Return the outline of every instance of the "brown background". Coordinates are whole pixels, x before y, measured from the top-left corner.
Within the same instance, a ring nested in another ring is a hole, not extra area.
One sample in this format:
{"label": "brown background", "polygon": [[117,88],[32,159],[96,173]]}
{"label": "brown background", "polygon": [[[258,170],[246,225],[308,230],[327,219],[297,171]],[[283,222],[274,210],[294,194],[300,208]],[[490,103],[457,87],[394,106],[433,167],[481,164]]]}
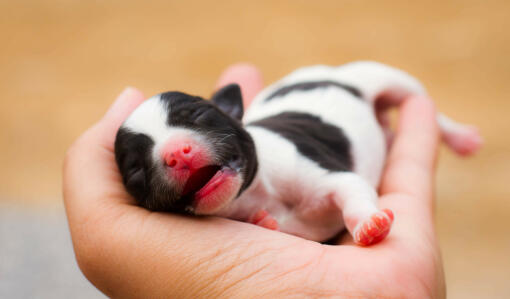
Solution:
{"label": "brown background", "polygon": [[320,63],[338,65],[352,60],[372,59],[403,68],[422,80],[442,111],[458,120],[479,125],[486,141],[485,149],[472,159],[460,159],[442,149],[438,175],[437,225],[444,258],[450,298],[502,298],[510,296],[510,235],[506,226],[510,217],[510,158],[509,122],[510,92],[510,1],[350,1],[260,1],[249,3],[234,1],[142,1],[135,3],[122,1],[0,1],[0,200],[11,200],[32,205],[60,201],[61,164],[66,149],[78,135],[99,118],[125,85],[134,85],[150,95],[166,90],[177,89],[204,96],[209,96],[220,72],[230,64],[241,61],[251,62],[259,66],[268,84],[299,66]]}

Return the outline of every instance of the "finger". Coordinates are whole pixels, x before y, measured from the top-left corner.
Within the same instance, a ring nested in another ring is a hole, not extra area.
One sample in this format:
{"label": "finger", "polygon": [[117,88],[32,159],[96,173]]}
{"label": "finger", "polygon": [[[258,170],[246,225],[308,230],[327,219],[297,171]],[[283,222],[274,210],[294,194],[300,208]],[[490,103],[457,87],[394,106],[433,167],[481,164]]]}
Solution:
{"label": "finger", "polygon": [[434,175],[439,135],[434,104],[430,99],[419,97],[410,97],[403,102],[400,110],[397,134],[389,154],[386,168],[380,186],[380,208],[390,208],[395,214],[395,220],[391,231],[385,244],[396,244],[389,241],[403,241],[409,244],[426,240],[432,244],[435,239],[433,215],[434,191]]}
{"label": "finger", "polygon": [[393,146],[390,151],[387,162],[387,166],[383,177],[380,189],[382,195],[389,193],[400,192],[420,196],[429,196],[432,189],[432,182],[435,166],[439,136],[436,118],[436,111],[432,101],[430,99],[419,97],[410,97],[402,104],[397,131]]}
{"label": "finger", "polygon": [[216,85],[216,89],[232,83],[236,83],[240,85],[243,97],[243,100],[245,108],[249,106],[256,95],[262,90],[263,86],[263,79],[261,74],[259,70],[254,66],[250,64],[242,63],[238,63],[228,68],[221,74],[219,79]]}
{"label": "finger", "polygon": [[[113,150],[115,136],[118,128],[128,116],[143,100],[143,94],[135,88],[126,88],[118,97],[101,120],[83,134],[71,147],[67,153],[64,164],[64,199],[68,212],[73,211],[80,215],[87,215],[89,210],[94,210],[97,206],[108,202],[108,198],[113,203],[125,202],[130,198],[125,191],[115,162]],[[105,194],[110,195],[105,198]]]}
{"label": "finger", "polygon": [[116,134],[120,126],[136,107],[144,101],[144,96],[142,92],[135,88],[131,87],[127,87],[117,98],[106,113],[99,123],[101,130],[99,130],[101,141],[109,148],[113,149],[113,145]]}

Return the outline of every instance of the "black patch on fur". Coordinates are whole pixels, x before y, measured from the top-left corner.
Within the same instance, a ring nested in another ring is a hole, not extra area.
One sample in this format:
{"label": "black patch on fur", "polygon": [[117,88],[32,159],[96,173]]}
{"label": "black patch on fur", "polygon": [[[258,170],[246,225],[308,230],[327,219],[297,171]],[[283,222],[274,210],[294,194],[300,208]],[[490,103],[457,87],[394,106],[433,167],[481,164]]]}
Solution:
{"label": "black patch on fur", "polygon": [[275,91],[264,100],[269,101],[275,98],[284,96],[294,91],[299,90],[305,91],[314,89],[318,88],[335,87],[340,88],[348,92],[354,96],[359,98],[363,98],[361,92],[356,88],[352,86],[333,81],[327,80],[322,81],[317,81],[303,82],[285,86]]}
{"label": "black patch on fur", "polygon": [[144,134],[131,132],[127,129],[121,127],[117,133],[115,144],[115,155],[117,164],[122,175],[122,178],[128,192],[141,204],[145,206],[153,206],[150,202],[150,191],[148,187],[152,179],[153,174],[152,171],[151,151],[154,145],[153,139]]}
{"label": "black patch on fur", "polygon": [[[229,116],[211,102],[198,97],[192,96],[179,92],[162,93],[160,99],[166,106],[168,124],[172,127],[184,127],[203,133],[211,144],[216,146],[212,149],[219,160],[220,166],[227,166],[240,172],[243,178],[243,183],[238,195],[246,189],[254,179],[258,165],[254,144],[251,137],[242,126],[240,121]],[[118,132],[115,145],[116,159],[125,184],[129,193],[134,196],[140,205],[151,210],[187,213],[186,208],[192,201],[191,196],[182,197],[178,189],[169,183],[164,170],[164,165],[155,165],[151,154],[154,143],[149,136],[133,132],[121,127]]]}
{"label": "black patch on fur", "polygon": [[353,165],[350,150],[350,142],[340,128],[324,122],[318,117],[307,113],[295,112],[284,112],[279,114],[250,123],[247,125],[265,128],[278,134],[295,144],[299,152],[322,167],[331,171],[347,171],[351,170]]}

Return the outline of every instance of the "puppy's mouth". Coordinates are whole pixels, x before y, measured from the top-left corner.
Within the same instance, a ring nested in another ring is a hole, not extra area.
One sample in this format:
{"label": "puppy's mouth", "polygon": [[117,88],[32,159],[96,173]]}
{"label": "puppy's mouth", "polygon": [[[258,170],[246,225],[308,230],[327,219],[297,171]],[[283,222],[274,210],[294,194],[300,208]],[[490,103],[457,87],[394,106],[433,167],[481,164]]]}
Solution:
{"label": "puppy's mouth", "polygon": [[228,166],[210,165],[195,170],[191,176],[187,179],[182,192],[182,197],[185,199],[184,202],[190,205],[185,208],[186,212],[199,215],[211,215],[219,211],[229,203],[235,196],[239,192],[242,180],[239,172]]}
{"label": "puppy's mouth", "polygon": [[210,165],[208,166],[202,167],[193,172],[193,173],[187,180],[185,184],[183,189],[182,196],[187,197],[191,196],[192,197],[200,190],[206,186],[211,180],[222,168],[221,166],[217,165]]}

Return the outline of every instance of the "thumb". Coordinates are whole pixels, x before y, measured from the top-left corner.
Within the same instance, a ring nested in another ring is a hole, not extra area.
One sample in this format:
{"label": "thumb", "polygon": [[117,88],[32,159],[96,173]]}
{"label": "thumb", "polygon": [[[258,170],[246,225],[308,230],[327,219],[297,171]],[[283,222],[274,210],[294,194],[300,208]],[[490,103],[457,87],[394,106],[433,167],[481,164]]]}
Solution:
{"label": "thumb", "polygon": [[244,103],[245,109],[249,106],[255,96],[262,90],[263,86],[263,81],[262,76],[259,70],[254,66],[250,64],[244,63],[238,63],[227,68],[220,76],[216,85],[216,89],[232,83],[236,83],[240,85]]}

